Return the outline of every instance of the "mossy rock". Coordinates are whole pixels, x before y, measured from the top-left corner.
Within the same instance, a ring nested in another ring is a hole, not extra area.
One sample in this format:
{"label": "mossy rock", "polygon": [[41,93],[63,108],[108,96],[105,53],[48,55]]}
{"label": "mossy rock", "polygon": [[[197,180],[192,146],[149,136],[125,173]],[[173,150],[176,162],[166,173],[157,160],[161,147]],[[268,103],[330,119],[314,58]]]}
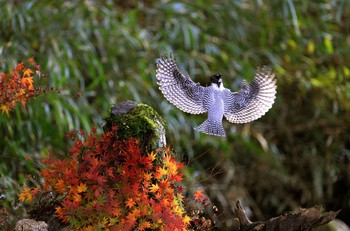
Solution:
{"label": "mossy rock", "polygon": [[141,149],[142,151],[147,153],[157,148],[166,146],[165,133],[165,128],[164,130],[165,123],[159,114],[151,107],[145,104],[139,104],[135,102],[131,101],[127,101],[110,108],[110,113],[105,119],[106,123],[104,126],[104,130],[110,130],[112,126],[117,126],[118,139],[122,140],[126,140],[130,138],[135,138],[139,140]]}

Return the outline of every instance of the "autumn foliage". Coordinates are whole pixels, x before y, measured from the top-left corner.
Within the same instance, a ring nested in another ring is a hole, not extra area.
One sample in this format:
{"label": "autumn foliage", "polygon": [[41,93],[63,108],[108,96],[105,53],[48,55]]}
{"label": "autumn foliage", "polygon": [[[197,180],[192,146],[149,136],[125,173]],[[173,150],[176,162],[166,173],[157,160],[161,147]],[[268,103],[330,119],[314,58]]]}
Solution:
{"label": "autumn foliage", "polygon": [[55,195],[59,203],[55,208],[55,215],[63,222],[70,224],[76,230],[144,230],[149,229],[164,230],[185,230],[190,223],[190,217],[186,215],[183,205],[182,187],[176,183],[182,180],[182,175],[179,171],[182,167],[181,163],[176,162],[169,149],[148,153],[141,153],[137,139],[131,139],[123,141],[118,140],[117,128],[113,127],[109,132],[99,135],[94,128],[88,135],[83,132],[69,134],[68,136],[75,139],[75,143],[69,154],[69,158],[61,160],[51,154],[44,161],[46,167],[41,173],[44,180],[41,188],[25,188],[20,195],[20,200],[30,202],[41,199],[41,195],[48,194]]}
{"label": "autumn foliage", "polygon": [[17,102],[20,102],[24,108],[27,100],[36,96],[42,93],[42,89],[39,87],[35,87],[34,80],[41,77],[40,70],[40,66],[36,64],[33,58],[30,58],[26,63],[22,62],[18,64],[15,68],[8,73],[1,72],[0,77],[0,110],[8,115],[9,113],[14,107]]}

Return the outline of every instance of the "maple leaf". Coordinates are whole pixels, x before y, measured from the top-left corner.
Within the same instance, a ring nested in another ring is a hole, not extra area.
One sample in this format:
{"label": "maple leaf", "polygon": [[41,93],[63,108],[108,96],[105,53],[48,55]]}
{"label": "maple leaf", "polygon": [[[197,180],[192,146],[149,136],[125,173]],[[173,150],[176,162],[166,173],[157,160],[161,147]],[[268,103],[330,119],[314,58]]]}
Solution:
{"label": "maple leaf", "polygon": [[23,62],[19,63],[18,63],[15,69],[16,71],[20,71],[24,69],[25,67]]}
{"label": "maple leaf", "polygon": [[80,183],[77,187],[77,192],[80,193],[88,191],[87,190],[87,185],[84,183]]}
{"label": "maple leaf", "polygon": [[163,176],[164,176],[168,174],[168,170],[166,168],[162,167],[163,168],[159,168],[158,170],[162,177]]}
{"label": "maple leaf", "polygon": [[194,196],[195,200],[198,200],[204,197],[207,197],[203,194],[203,190],[197,190],[196,192],[195,190]]}
{"label": "maple leaf", "polygon": [[182,180],[183,178],[182,179],[183,174],[181,173],[177,173],[179,174],[171,175],[169,179],[172,181],[177,181],[177,182]]}
{"label": "maple leaf", "polygon": [[181,215],[185,212],[183,208],[179,206],[177,201],[175,200],[171,203],[172,209],[176,215],[177,214],[179,216],[183,216]]}
{"label": "maple leaf", "polygon": [[148,169],[152,169],[153,165],[152,167],[152,159],[151,161],[149,157],[141,157],[140,162],[141,165],[144,165],[144,168]]}
{"label": "maple leaf", "polygon": [[163,160],[164,160],[164,165],[167,167],[170,174],[176,174],[176,173],[178,169],[177,163],[175,162],[174,157],[173,159],[170,155],[166,155],[168,156],[165,156]]}
{"label": "maple leaf", "polygon": [[156,153],[154,152],[152,152],[148,154],[148,157],[152,163],[156,158]]}
{"label": "maple leaf", "polygon": [[149,221],[141,221],[138,227],[138,230],[142,231],[148,229],[146,228],[151,228],[151,225]]}
{"label": "maple leaf", "polygon": [[60,219],[64,222],[67,222],[68,221],[67,218],[64,213],[62,208],[59,206],[58,205],[55,209],[55,213],[58,217]]}
{"label": "maple leaf", "polygon": [[79,203],[81,202],[82,198],[80,194],[75,193],[73,196],[73,201]]}
{"label": "maple leaf", "polygon": [[114,216],[117,217],[121,215],[122,213],[121,214],[121,209],[117,207],[113,207],[115,208],[110,209],[110,213]]}
{"label": "maple leaf", "polygon": [[40,192],[39,188],[34,188],[31,190],[31,194],[34,196],[38,195]]}
{"label": "maple leaf", "polygon": [[184,197],[181,193],[177,193],[176,195],[179,200],[181,201]]}
{"label": "maple leaf", "polygon": [[27,98],[25,96],[25,91],[24,89],[20,89],[20,91],[17,96],[22,106],[22,108],[25,108]]}
{"label": "maple leaf", "polygon": [[96,168],[99,164],[99,160],[97,158],[93,157],[90,159],[90,163],[92,167],[92,168]]}
{"label": "maple leaf", "polygon": [[3,115],[4,111],[7,115],[8,117],[9,115],[10,108],[6,105],[4,104],[3,103],[0,107],[0,109],[2,112]]}
{"label": "maple leaf", "polygon": [[33,77],[23,77],[20,81],[23,86],[27,86],[28,90],[34,90],[33,81]]}
{"label": "maple leaf", "polygon": [[187,215],[185,215],[182,219],[182,221],[185,223],[183,224],[189,225],[191,220],[191,218]]}
{"label": "maple leaf", "polygon": [[33,195],[31,194],[31,190],[28,188],[24,188],[22,192],[19,195],[19,201],[20,199],[23,203],[24,201],[31,202],[33,199]]}
{"label": "maple leaf", "polygon": [[208,201],[208,197],[207,196],[203,194],[203,190],[197,190],[194,194],[195,201],[199,203],[206,203]]}
{"label": "maple leaf", "polygon": [[64,193],[66,190],[65,184],[64,180],[60,179],[58,179],[56,185],[55,183],[55,187],[57,191],[57,192],[62,193]]}
{"label": "maple leaf", "polygon": [[23,77],[28,76],[26,77],[31,77],[31,75],[33,72],[31,69],[27,68],[23,73]]}
{"label": "maple leaf", "polygon": [[125,203],[128,208],[130,208],[134,206],[135,204],[134,200],[131,198],[130,198],[125,202],[127,203]]}
{"label": "maple leaf", "polygon": [[146,173],[148,172],[144,173],[142,177],[145,182],[149,182],[150,181],[152,177],[152,173]]}
{"label": "maple leaf", "polygon": [[140,209],[136,208],[134,209],[133,209],[131,213],[132,213],[132,215],[135,219],[136,220],[137,220],[141,213]]}
{"label": "maple leaf", "polygon": [[34,59],[34,57],[32,57],[28,59],[28,63],[30,63],[32,65],[36,65],[36,63]]}
{"label": "maple leaf", "polygon": [[156,193],[159,189],[159,187],[157,183],[156,184],[152,184],[149,191],[153,193]]}

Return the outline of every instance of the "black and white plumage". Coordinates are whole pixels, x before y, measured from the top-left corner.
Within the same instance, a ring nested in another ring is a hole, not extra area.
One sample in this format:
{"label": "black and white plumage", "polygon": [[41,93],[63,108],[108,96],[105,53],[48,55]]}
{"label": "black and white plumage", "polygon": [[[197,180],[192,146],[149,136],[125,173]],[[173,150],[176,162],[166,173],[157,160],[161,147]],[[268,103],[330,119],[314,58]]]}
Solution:
{"label": "black and white plumage", "polygon": [[182,74],[176,64],[174,59],[171,54],[170,57],[162,57],[157,60],[157,69],[156,76],[158,80],[158,84],[161,91],[167,100],[183,111],[192,114],[199,114],[208,112],[208,119],[193,129],[207,134],[219,136],[226,136],[222,124],[223,115],[232,123],[246,123],[257,119],[264,115],[273,105],[276,95],[276,81],[274,75],[271,70],[265,67],[258,70],[251,84],[248,84],[244,79],[240,91],[236,92],[232,92],[223,86],[221,75],[217,74],[211,77],[211,85],[207,87],[203,87],[198,83],[194,83],[191,79],[188,74]]}

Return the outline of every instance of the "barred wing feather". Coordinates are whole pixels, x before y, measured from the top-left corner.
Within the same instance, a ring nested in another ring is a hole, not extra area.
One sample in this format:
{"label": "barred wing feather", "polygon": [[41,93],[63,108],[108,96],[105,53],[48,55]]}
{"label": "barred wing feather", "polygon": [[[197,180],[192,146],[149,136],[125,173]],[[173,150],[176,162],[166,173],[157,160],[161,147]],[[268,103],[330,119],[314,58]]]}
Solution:
{"label": "barred wing feather", "polygon": [[250,85],[244,80],[240,91],[236,92],[232,92],[228,89],[224,91],[224,114],[228,121],[235,123],[246,123],[257,119],[264,115],[272,106],[274,102],[276,95],[276,81],[274,75],[269,68],[265,67],[257,71],[252,83]]}
{"label": "barred wing feather", "polygon": [[188,74],[185,75],[181,73],[171,55],[169,59],[165,56],[164,56],[157,60],[157,67],[156,76],[158,80],[157,84],[167,100],[173,104],[181,110],[188,113],[195,114],[199,114],[208,111],[204,108],[202,100],[204,96],[205,92],[205,87],[200,86],[198,83],[194,83],[190,78]]}

